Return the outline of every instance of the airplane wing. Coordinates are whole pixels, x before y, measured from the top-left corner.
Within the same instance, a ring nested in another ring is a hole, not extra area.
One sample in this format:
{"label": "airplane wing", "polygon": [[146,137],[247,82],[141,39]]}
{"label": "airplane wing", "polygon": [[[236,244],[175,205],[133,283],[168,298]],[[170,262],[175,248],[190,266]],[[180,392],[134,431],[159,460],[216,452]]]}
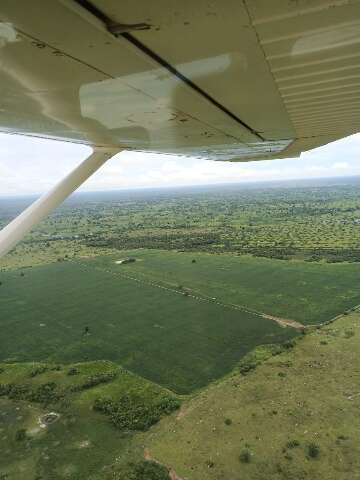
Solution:
{"label": "airplane wing", "polygon": [[44,217],[116,152],[125,149],[183,155],[221,161],[244,161],[298,156],[302,152],[357,132],[360,128],[360,0],[20,0],[0,0],[0,131],[89,144],[94,150],[91,156],[53,189],[0,232],[0,256],[14,246],[32,226]]}
{"label": "airplane wing", "polygon": [[2,90],[0,109],[0,131],[97,145],[114,146],[135,150],[187,155],[209,159],[237,161],[298,156],[301,152],[360,131],[360,0],[158,0],[154,1],[142,0],[2,0],[0,7],[0,83]]}

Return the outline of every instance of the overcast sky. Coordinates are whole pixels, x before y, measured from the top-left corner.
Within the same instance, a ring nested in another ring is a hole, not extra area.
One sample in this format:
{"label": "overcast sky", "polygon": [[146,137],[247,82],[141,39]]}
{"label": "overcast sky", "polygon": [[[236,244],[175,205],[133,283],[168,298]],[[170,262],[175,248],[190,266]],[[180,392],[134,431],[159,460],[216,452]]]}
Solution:
{"label": "overcast sky", "polygon": [[[120,153],[106,164],[82,186],[81,190],[94,191],[146,187],[176,186],[291,179],[360,175],[360,133],[303,154],[300,159],[293,159],[240,163],[213,162],[166,155],[144,154],[129,152]],[[34,194],[45,192],[89,154],[90,149],[84,146],[62,142],[57,142],[11,135],[0,134],[0,196]]]}

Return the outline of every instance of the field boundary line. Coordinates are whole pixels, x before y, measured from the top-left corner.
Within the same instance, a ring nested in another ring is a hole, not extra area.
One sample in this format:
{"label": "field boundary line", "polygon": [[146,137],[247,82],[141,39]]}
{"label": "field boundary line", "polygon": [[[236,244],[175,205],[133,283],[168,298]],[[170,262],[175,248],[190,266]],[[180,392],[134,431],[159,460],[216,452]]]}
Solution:
{"label": "field boundary line", "polygon": [[71,262],[76,263],[86,268],[100,271],[111,275],[115,277],[121,277],[141,284],[150,286],[174,293],[179,295],[188,297],[198,301],[217,305],[224,308],[244,312],[264,319],[273,321],[277,323],[282,327],[290,327],[299,330],[303,330],[307,327],[301,323],[294,320],[282,318],[254,310],[246,306],[222,302],[215,298],[201,293],[195,294],[193,290],[188,288],[185,290],[180,290],[173,287],[168,287],[160,284],[152,280],[146,280],[121,272],[115,272],[106,268],[92,265],[92,266],[89,265],[77,260],[70,260]]}

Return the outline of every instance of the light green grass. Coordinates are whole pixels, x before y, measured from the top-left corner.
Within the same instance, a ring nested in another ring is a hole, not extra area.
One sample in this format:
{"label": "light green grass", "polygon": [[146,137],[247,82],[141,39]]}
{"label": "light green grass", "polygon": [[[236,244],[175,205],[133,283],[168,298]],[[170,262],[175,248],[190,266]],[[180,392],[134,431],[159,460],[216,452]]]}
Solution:
{"label": "light green grass", "polygon": [[[214,479],[231,480],[283,480],[306,479],[346,480],[358,478],[360,466],[359,372],[360,368],[360,313],[353,313],[302,338],[292,350],[270,358],[245,376],[236,372],[230,377],[212,386],[183,405],[182,412],[165,419],[138,440],[145,447],[153,458],[173,468],[181,478],[192,480]],[[313,443],[320,453],[313,459],[309,454],[309,449]],[[251,461],[246,463],[246,451]]]}

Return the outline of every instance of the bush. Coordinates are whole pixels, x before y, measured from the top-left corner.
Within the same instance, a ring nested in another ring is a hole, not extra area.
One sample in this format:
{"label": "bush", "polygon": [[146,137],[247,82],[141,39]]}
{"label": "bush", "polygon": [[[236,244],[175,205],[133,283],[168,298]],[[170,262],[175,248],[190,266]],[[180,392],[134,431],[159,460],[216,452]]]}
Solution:
{"label": "bush", "polygon": [[23,400],[27,399],[28,395],[31,393],[31,389],[29,385],[23,384],[10,384],[6,386],[5,387],[5,392],[7,388],[7,393],[5,393],[10,399]]}
{"label": "bush", "polygon": [[100,373],[89,376],[82,384],[76,385],[70,388],[74,392],[84,390],[91,388],[100,384],[110,382],[116,378],[117,374],[116,372],[110,372],[108,373]]}
{"label": "bush", "polygon": [[54,403],[60,400],[61,396],[57,390],[57,385],[54,381],[40,385],[36,390],[29,392],[26,398],[31,401],[41,403],[46,405],[50,403]]}
{"label": "bush", "polygon": [[7,396],[11,399],[18,400],[26,400],[45,404],[45,405],[59,401],[63,397],[57,390],[57,384],[53,382],[49,382],[38,386],[37,388],[33,389],[29,385],[25,384],[0,384],[0,396]]}
{"label": "bush", "polygon": [[288,340],[283,343],[282,342],[282,347],[286,350],[292,349],[296,344],[296,343],[295,339],[291,339],[293,340]]}
{"label": "bush", "polygon": [[103,413],[109,417],[114,426],[121,430],[136,430],[145,431],[151,426],[159,421],[162,415],[170,413],[180,407],[180,402],[176,399],[172,397],[165,397],[153,405],[145,404],[142,399],[126,395],[116,402],[108,398],[99,398],[94,401],[93,410]]}
{"label": "bush", "polygon": [[248,373],[252,370],[256,368],[256,363],[243,361],[239,366],[239,371],[242,375],[246,375]]}
{"label": "bush", "polygon": [[241,463],[250,463],[251,461],[251,453],[250,451],[246,449],[247,450],[243,450],[239,456],[239,459]]}
{"label": "bush", "polygon": [[67,371],[67,375],[70,376],[78,375],[79,374],[79,370],[77,368],[73,367],[71,368]]}
{"label": "bush", "polygon": [[23,429],[18,429],[15,434],[15,440],[18,441],[22,441],[26,439],[26,430],[22,428]]}
{"label": "bush", "polygon": [[0,384],[0,397],[3,396],[7,396],[10,390],[10,385],[8,384]]}
{"label": "bush", "polygon": [[232,420],[228,418],[226,418],[224,422],[225,424],[229,426],[230,425],[232,424]]}
{"label": "bush", "polygon": [[286,446],[288,449],[292,449],[297,447],[300,446],[300,442],[298,440],[294,439],[289,441],[288,441],[286,445]]}
{"label": "bush", "polygon": [[153,461],[147,461],[143,460],[145,461],[140,462],[134,466],[134,471],[133,480],[170,480],[169,473],[168,469],[164,466],[157,463]]}
{"label": "bush", "polygon": [[310,443],[307,448],[308,457],[314,459],[318,457],[320,453],[320,448],[317,444],[313,443]]}
{"label": "bush", "polygon": [[35,368],[30,372],[29,376],[33,378],[41,374],[46,372],[48,369],[48,367],[44,365],[42,365]]}

